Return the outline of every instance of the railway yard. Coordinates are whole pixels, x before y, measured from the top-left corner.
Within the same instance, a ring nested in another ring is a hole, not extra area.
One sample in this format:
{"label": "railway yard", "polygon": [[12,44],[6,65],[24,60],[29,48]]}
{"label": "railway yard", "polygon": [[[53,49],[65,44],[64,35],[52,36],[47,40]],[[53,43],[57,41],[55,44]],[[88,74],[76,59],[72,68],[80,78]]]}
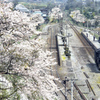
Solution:
{"label": "railway yard", "polygon": [[[60,80],[58,81],[53,80],[58,86],[60,91],[57,93],[56,93],[60,100],[99,100],[100,98],[100,72],[97,67],[94,60],[94,52],[90,45],[87,42],[81,35],[79,32],[80,31],[68,22],[63,24],[63,32],[64,30],[67,35],[69,32],[70,36],[68,37],[66,37],[68,45],[69,45],[69,49],[71,52],[71,56],[69,60],[67,56],[65,58],[64,54],[62,58],[63,50],[64,46],[62,41],[61,40],[61,34],[59,24],[57,24],[49,25],[47,29],[47,34],[42,36],[44,37],[43,38],[47,40],[47,42],[48,46],[46,48],[53,52],[53,57],[56,58],[57,65],[55,66],[51,66],[51,71],[49,72]],[[59,40],[57,40],[57,36],[59,36]],[[59,41],[60,45],[58,43]]]}
{"label": "railway yard", "polygon": [[0,0],[0,25],[1,23],[0,32],[0,60],[0,100],[100,100],[100,0]]}

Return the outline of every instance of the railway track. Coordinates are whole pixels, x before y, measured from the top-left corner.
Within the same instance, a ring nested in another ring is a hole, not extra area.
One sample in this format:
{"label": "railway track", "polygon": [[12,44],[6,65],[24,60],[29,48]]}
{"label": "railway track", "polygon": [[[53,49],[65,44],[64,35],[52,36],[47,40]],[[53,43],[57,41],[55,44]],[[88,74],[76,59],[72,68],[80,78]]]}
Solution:
{"label": "railway track", "polygon": [[[50,37],[49,43],[50,41],[49,45],[49,49],[51,52],[55,52],[53,54],[54,59],[55,58],[57,58],[57,54],[56,41],[56,33],[58,33],[58,29],[57,31],[56,26],[52,26],[50,29],[50,26],[48,30]],[[89,54],[90,54],[93,59],[94,57],[94,51],[90,45],[89,44],[78,31],[70,22],[67,22],[74,31],[84,46],[84,47]],[[56,71],[52,71],[55,69],[52,69],[53,68],[51,65],[51,71],[51,75],[55,76],[61,81],[59,82],[55,80],[54,81],[56,85],[57,83],[57,85],[62,87],[65,88],[65,85],[61,82],[64,80],[61,79],[57,69],[58,66],[55,66]],[[77,84],[75,83],[77,82],[73,83],[74,87],[74,91],[76,91],[81,97],[81,99],[77,98],[77,96],[75,95],[73,96],[73,100],[88,100],[84,95]],[[95,97],[95,93],[91,87],[91,85],[88,80],[88,79],[85,81],[85,82],[87,86],[87,87],[91,92],[92,90],[92,92],[94,95]],[[60,100],[67,100],[65,99],[66,97],[64,90],[60,90],[60,93],[56,93],[57,96],[62,95],[62,98],[64,98]],[[86,74],[88,73],[83,73],[86,77],[87,78],[88,78],[90,77]],[[71,97],[71,91],[68,91],[67,94],[69,94]],[[56,60],[56,62],[58,62],[57,59]],[[69,100],[71,99],[66,99]]]}
{"label": "railway track", "polygon": [[93,59],[94,59],[94,51],[90,45],[83,37],[79,31],[69,22],[67,20],[67,22],[74,31],[84,46],[85,50],[86,49]]}
{"label": "railway track", "polygon": [[[78,30],[69,22],[67,22],[76,34],[77,36],[80,40],[84,46],[85,49],[90,56],[94,59],[94,50],[90,45],[84,38]],[[89,88],[89,94],[90,92],[94,95],[92,96],[97,96],[89,81],[88,79],[91,77],[85,72],[82,73],[86,76],[86,80],[85,80],[88,90]],[[74,85],[77,90],[78,90],[80,95],[82,96],[83,100],[88,100],[87,97],[86,98],[78,87],[76,83]],[[94,100],[93,97],[92,99]],[[97,84],[97,86],[98,86],[98,85]]]}
{"label": "railway track", "polygon": [[[58,55],[57,53],[57,49],[56,45],[57,47],[56,42],[57,42],[56,39],[56,35],[57,31],[56,27],[50,27],[49,31],[50,37],[50,47],[49,48],[51,52],[54,52],[53,55],[54,58],[57,58],[56,60],[57,63],[59,61],[57,59],[58,59],[57,56]],[[61,79],[57,69],[58,65],[56,65],[55,68],[56,69],[56,73],[54,73],[55,71],[52,71],[53,70],[51,66],[51,70],[51,75],[55,76],[61,81],[59,82],[54,80],[55,84],[58,84],[56,85],[61,86],[62,89],[62,87],[65,88],[65,84],[63,84],[63,80]],[[63,100],[65,99],[65,100],[71,100],[67,98],[67,99],[66,98],[65,92],[61,90],[60,91],[60,92],[64,98],[64,99],[60,99]],[[78,96],[77,98],[74,94],[73,99],[74,100],[78,100]],[[67,91],[67,94],[71,96],[71,91]],[[56,93],[57,97],[59,94],[60,93]],[[77,91],[79,91],[78,89]],[[76,86],[77,86],[77,85],[76,84]],[[74,87],[74,89],[75,89],[75,88]],[[81,95],[82,95],[82,94],[81,93]]]}
{"label": "railway track", "polygon": [[[50,38],[51,36],[50,43],[50,51],[55,53],[52,54],[54,55],[52,56],[57,58],[57,53],[54,52],[57,52],[56,43],[56,36],[55,38],[56,32],[56,30],[53,26],[49,31],[50,35],[51,34]],[[77,91],[77,94],[78,92],[81,97],[81,99],[78,99],[74,94],[73,99],[74,100],[88,100],[84,95],[77,84],[75,83],[73,83],[74,87],[74,91]],[[51,73],[52,75],[57,77],[61,82],[59,82],[58,82],[54,80],[55,84],[58,84],[56,85],[61,86],[65,88],[65,86],[62,82],[64,80],[61,79],[59,74],[57,70],[58,65],[57,67],[56,65],[56,73],[53,73],[52,69],[51,68]],[[88,49],[89,52],[90,48],[92,49],[88,43],[85,43],[88,41],[83,40],[83,38],[79,32],[74,28],[71,29],[74,29],[75,32],[77,32],[78,36],[80,39],[80,41],[81,39],[83,44],[84,42],[84,46],[87,50]],[[87,82],[88,88],[95,94],[91,87],[90,83],[89,82],[88,80]],[[61,90],[60,91],[64,98],[66,98],[65,92]],[[68,93],[71,97],[71,91],[67,91],[67,95]],[[85,72],[84,74],[88,79],[89,77]],[[93,56],[91,57],[95,56],[91,54],[93,54],[93,52],[92,50],[90,54]],[[55,94],[59,96],[59,93],[57,93]],[[71,99],[66,99],[69,100]],[[57,63],[57,60],[56,61]]]}
{"label": "railway track", "polygon": [[[50,39],[50,47],[49,48],[51,52],[57,52],[56,49],[57,51],[56,46],[56,34],[55,36],[56,31],[55,33],[56,30],[52,29],[55,27],[51,28],[53,27],[49,27],[49,31]],[[54,66],[51,66],[51,75],[55,76],[56,77],[61,81],[62,81],[59,76],[58,72],[57,71],[57,65],[55,66],[56,70],[56,73],[53,73],[52,69],[53,71],[52,67]],[[57,93],[55,94],[58,96],[62,94],[62,95],[63,97],[62,96],[63,100],[65,98],[65,94],[61,89],[60,92],[61,94]],[[62,83],[63,82],[59,82],[59,83],[55,80],[54,79],[55,85],[56,83],[58,87],[60,83],[60,86],[64,87]],[[56,53],[53,53],[53,56],[54,58],[57,58],[57,53],[56,55]],[[56,59],[56,63],[57,61],[57,59]]]}

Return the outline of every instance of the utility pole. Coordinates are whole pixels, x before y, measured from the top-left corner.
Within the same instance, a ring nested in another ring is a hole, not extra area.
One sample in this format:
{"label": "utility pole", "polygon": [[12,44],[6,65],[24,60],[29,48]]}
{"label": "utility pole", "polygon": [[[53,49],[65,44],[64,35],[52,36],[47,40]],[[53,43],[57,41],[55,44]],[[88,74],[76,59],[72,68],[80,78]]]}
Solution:
{"label": "utility pole", "polygon": [[66,83],[67,77],[65,77],[65,100],[67,100],[67,92]]}
{"label": "utility pole", "polygon": [[94,10],[95,8],[95,0],[94,1]]}
{"label": "utility pole", "polygon": [[67,24],[66,27],[66,34],[67,40],[66,45],[69,49],[69,39],[70,33],[67,33]]}
{"label": "utility pole", "polygon": [[[66,26],[66,37],[67,39],[67,24]],[[67,45],[68,40],[66,39],[66,47]]]}
{"label": "utility pole", "polygon": [[83,15],[83,0],[81,0],[82,12]]}
{"label": "utility pole", "polygon": [[84,2],[84,0],[81,0],[82,11],[82,15],[83,14]]}
{"label": "utility pole", "polygon": [[68,49],[69,47],[69,38],[70,34],[69,32],[67,38],[68,36]]}
{"label": "utility pole", "polygon": [[73,100],[73,79],[71,79],[71,100]]}
{"label": "utility pole", "polygon": [[66,78],[68,77],[65,77],[65,100],[69,100],[67,98],[67,86],[66,86],[68,81],[70,81]]}
{"label": "utility pole", "polygon": [[73,98],[73,87],[74,81],[78,80],[76,79],[74,77],[70,79],[71,81],[71,100],[73,100],[74,96]]}
{"label": "utility pole", "polygon": [[95,0],[94,1],[94,8],[97,12],[97,5],[95,4],[97,4]]}
{"label": "utility pole", "polygon": [[69,100],[67,98],[67,86],[66,86],[68,81],[69,81],[66,76],[65,79],[63,82],[65,85],[65,100]]}
{"label": "utility pole", "polygon": [[71,100],[73,100],[74,96],[73,98],[73,84],[75,80],[78,80],[74,78],[70,79],[69,80],[66,76],[65,79],[63,82],[65,85],[65,100],[68,100],[67,95],[67,86],[66,86],[68,81],[71,81]]}
{"label": "utility pole", "polygon": [[87,31],[88,29],[88,18],[87,20]]}

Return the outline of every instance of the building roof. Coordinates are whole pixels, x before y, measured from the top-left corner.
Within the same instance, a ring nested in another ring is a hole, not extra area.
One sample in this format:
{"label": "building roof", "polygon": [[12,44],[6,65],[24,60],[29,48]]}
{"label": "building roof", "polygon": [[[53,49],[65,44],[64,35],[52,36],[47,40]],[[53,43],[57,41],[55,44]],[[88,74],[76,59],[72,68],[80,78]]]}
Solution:
{"label": "building roof", "polygon": [[42,15],[43,13],[40,11],[34,11],[33,15],[34,14],[38,14]]}
{"label": "building roof", "polygon": [[15,9],[23,12],[29,12],[29,11],[24,5],[20,4],[16,5]]}

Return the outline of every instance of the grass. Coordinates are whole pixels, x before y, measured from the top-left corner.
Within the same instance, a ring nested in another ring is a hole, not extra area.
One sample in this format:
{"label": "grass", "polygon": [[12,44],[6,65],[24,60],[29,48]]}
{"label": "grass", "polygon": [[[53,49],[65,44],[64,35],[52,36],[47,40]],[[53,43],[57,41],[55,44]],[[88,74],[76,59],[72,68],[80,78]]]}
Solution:
{"label": "grass", "polygon": [[46,24],[42,24],[38,30],[38,31],[42,31],[42,29],[46,26],[48,25]]}
{"label": "grass", "polygon": [[37,36],[35,35],[33,35],[29,38],[32,39],[33,39]]}
{"label": "grass", "polygon": [[[8,96],[8,93],[7,90],[2,90],[2,93],[0,94],[0,99],[6,100],[6,98],[5,97],[7,97]],[[5,99],[4,98],[5,98]]]}
{"label": "grass", "polygon": [[[41,94],[38,93],[38,91],[34,91],[32,94],[32,98],[35,100],[44,100]],[[28,98],[29,98],[29,97],[28,96]]]}
{"label": "grass", "polygon": [[22,43],[18,41],[17,43],[19,44]]}
{"label": "grass", "polygon": [[100,36],[98,34],[90,32],[91,34],[95,36],[95,38],[99,39]]}
{"label": "grass", "polygon": [[45,3],[29,3],[25,2],[21,2],[19,3],[23,5],[29,9],[38,9],[47,7],[47,4]]}
{"label": "grass", "polygon": [[[98,34],[90,32],[91,34],[95,36],[95,38],[99,39],[100,36]],[[70,17],[69,19],[71,23],[72,24],[76,25],[71,19]],[[79,26],[84,27],[80,24],[78,25],[76,26]],[[82,31],[81,29],[80,31]]]}
{"label": "grass", "polygon": [[4,75],[5,79],[6,78],[11,84],[12,82],[13,88],[9,89],[11,88],[6,88],[6,87],[0,91],[0,100],[9,100],[7,99],[12,100],[16,100],[14,99],[19,100],[20,100],[20,94],[17,93],[17,89],[18,90],[16,85],[16,81],[17,83],[21,78],[19,76],[11,75]]}

